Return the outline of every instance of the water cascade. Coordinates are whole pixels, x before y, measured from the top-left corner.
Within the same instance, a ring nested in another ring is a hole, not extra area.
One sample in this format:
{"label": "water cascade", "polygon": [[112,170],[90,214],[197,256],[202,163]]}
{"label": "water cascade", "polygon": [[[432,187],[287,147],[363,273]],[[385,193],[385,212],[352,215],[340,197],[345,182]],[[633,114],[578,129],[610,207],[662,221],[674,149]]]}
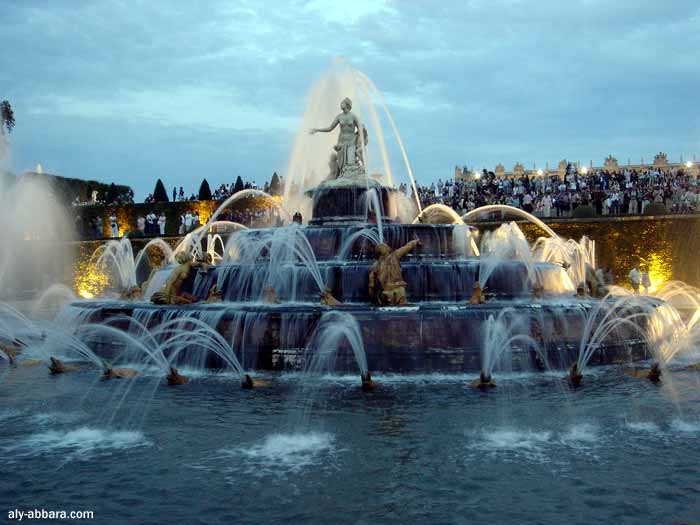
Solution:
{"label": "water cascade", "polygon": [[[142,285],[144,295],[107,292],[103,296],[66,305],[56,318],[101,357],[140,361],[165,373],[170,366],[224,366],[245,378],[244,370],[263,369],[281,371],[308,370],[321,366],[338,371],[383,372],[486,372],[526,366],[586,366],[654,357],[666,366],[680,355],[686,356],[698,337],[700,293],[670,285],[658,298],[632,299],[613,286],[598,289],[592,284],[596,263],[595,243],[585,237],[578,241],[562,239],[541,220],[524,211],[501,205],[481,207],[462,216],[443,204],[420,207],[407,153],[384,99],[366,75],[340,62],[313,84],[285,176],[285,193],[282,200],[257,190],[242,190],[222,203],[203,226],[187,235],[173,251],[161,240],[152,240],[135,258],[129,240],[109,241],[95,253],[94,263],[110,276],[118,292]],[[217,219],[226,208],[248,198],[261,199],[276,209],[287,226],[255,229]],[[388,120],[416,201],[417,213],[404,222],[407,195],[397,187],[398,174],[381,123]],[[505,222],[494,230],[465,222],[498,214],[514,215],[540,227],[546,235],[530,246],[516,222]],[[337,345],[352,350],[353,359],[337,359]],[[145,262],[152,270],[145,284]],[[18,317],[9,324],[27,322]]]}

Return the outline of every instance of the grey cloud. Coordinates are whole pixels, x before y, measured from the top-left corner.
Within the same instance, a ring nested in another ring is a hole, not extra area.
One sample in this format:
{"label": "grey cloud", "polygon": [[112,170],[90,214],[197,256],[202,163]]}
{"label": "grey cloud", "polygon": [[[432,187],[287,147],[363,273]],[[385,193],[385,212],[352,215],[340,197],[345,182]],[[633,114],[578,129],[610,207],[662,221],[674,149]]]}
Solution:
{"label": "grey cloud", "polygon": [[0,97],[9,98],[16,108],[18,124],[13,139],[15,165],[21,170],[39,161],[68,175],[128,181],[143,198],[162,169],[174,184],[196,189],[202,173],[236,173],[263,181],[273,170],[282,171],[309,86],[336,56],[343,56],[373,79],[387,99],[409,151],[414,170],[425,178],[449,175],[454,164],[482,165],[557,162],[561,157],[602,159],[609,151],[626,160],[666,149],[674,157],[697,148],[700,121],[691,113],[700,76],[697,65],[699,6],[695,1],[656,2],[548,1],[486,1],[357,3],[362,9],[350,16],[333,3],[313,2],[242,2],[214,1],[196,5],[183,2],[112,2],[41,1],[13,2],[4,8],[0,26]]}

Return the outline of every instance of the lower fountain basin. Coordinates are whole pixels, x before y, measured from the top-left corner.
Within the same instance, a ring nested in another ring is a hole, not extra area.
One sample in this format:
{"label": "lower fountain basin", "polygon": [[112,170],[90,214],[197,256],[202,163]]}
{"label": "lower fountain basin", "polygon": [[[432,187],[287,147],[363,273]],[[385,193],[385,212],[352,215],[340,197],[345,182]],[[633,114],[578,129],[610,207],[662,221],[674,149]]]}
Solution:
{"label": "lower fountain basin", "polygon": [[[513,346],[500,368],[520,370],[539,366],[564,367],[578,356],[586,322],[597,300],[569,300],[563,301],[494,301],[481,305],[456,305],[452,303],[424,303],[403,307],[377,307],[365,304],[345,305],[336,309],[351,314],[359,324],[369,367],[371,371],[413,373],[443,372],[447,373],[480,371],[486,320],[507,308],[522,319],[527,327],[525,335],[534,339],[541,349],[539,363],[535,356],[539,353],[531,348]],[[75,302],[63,313],[80,321],[102,323],[111,318],[110,324],[129,330],[129,316],[150,328],[171,319],[199,319],[216,329],[231,345],[245,369],[301,370],[315,351],[309,345],[322,314],[333,310],[326,306],[304,303],[290,303],[279,305],[244,303],[197,304],[185,306],[156,306],[148,303],[104,302]],[[599,347],[589,364],[605,364],[650,358],[649,350],[632,328],[627,328],[612,341]],[[119,352],[119,345],[94,335],[89,344],[100,357],[111,359]],[[340,345],[335,366],[338,371],[353,372],[357,369],[351,350]],[[212,367],[222,366],[216,357],[208,356],[206,365]]]}

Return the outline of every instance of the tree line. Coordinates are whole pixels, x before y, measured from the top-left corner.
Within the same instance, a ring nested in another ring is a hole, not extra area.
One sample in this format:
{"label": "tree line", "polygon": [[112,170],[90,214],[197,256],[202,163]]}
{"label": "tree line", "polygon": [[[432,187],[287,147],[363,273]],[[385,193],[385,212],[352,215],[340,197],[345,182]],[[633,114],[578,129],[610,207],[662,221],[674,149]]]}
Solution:
{"label": "tree line", "polygon": [[[155,202],[169,202],[169,196],[164,184],[160,178],[157,181],[152,195]],[[274,196],[281,195],[283,188],[281,180],[276,171],[272,176],[269,186],[269,193]],[[200,185],[198,193],[198,201],[212,200],[212,193],[211,188],[206,178],[204,178]],[[245,185],[240,175],[236,179],[233,189],[234,194],[244,189]]]}

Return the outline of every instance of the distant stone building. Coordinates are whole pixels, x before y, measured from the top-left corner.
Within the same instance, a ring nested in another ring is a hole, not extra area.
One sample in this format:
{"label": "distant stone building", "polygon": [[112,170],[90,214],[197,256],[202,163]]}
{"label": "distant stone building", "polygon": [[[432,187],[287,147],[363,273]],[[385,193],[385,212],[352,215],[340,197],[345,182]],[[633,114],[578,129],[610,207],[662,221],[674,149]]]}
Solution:
{"label": "distant stone building", "polygon": [[[568,166],[581,172],[597,171],[598,170],[619,173],[627,169],[640,171],[650,169],[681,169],[689,172],[691,176],[700,177],[700,167],[694,157],[692,161],[669,162],[667,154],[659,151],[654,157],[652,163],[645,163],[642,158],[640,163],[633,164],[629,158],[627,164],[621,165],[616,157],[608,155],[600,166],[593,166],[592,160],[587,167],[579,162],[568,162],[565,158],[559,162],[556,169],[550,169],[548,165],[539,169],[535,166],[530,170],[526,170],[520,162],[516,163],[511,171],[506,171],[503,164],[499,163],[494,170],[495,175],[500,178],[507,177],[519,177],[523,175],[534,176],[558,176],[561,180],[565,177]],[[461,168],[455,166],[455,180],[470,180],[476,172],[481,174],[481,170],[474,169],[470,170],[466,167]]]}

